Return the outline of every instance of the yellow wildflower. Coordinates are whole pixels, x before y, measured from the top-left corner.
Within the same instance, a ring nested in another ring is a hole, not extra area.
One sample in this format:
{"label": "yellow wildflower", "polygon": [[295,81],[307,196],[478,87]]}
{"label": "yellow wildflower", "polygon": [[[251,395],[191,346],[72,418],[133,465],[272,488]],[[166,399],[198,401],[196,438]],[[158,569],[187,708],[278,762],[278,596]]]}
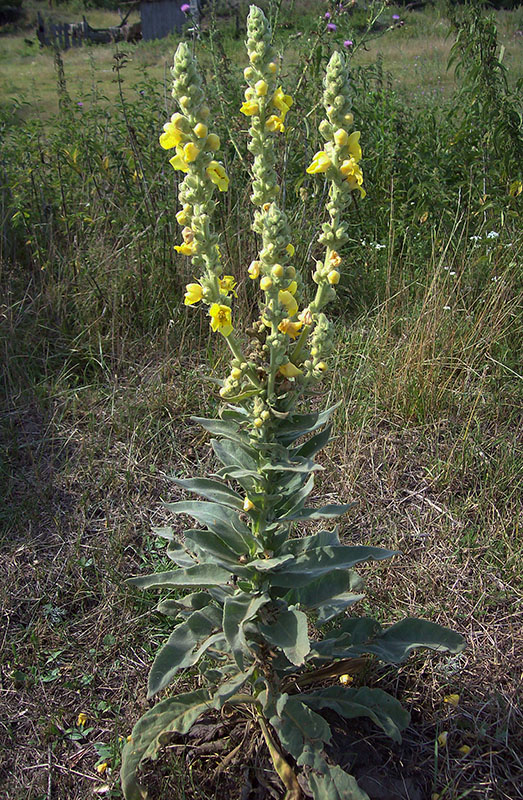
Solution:
{"label": "yellow wildflower", "polygon": [[295,253],[295,249],[291,242],[286,246],[286,250],[289,255],[291,258],[293,257]]}
{"label": "yellow wildflower", "polygon": [[207,137],[208,133],[208,129],[206,125],[202,123],[197,123],[197,125],[193,128],[194,132],[198,138],[203,138]]}
{"label": "yellow wildflower", "polygon": [[174,250],[182,254],[183,255],[190,256],[195,253],[195,246],[196,246],[194,241],[190,242],[184,242],[183,244],[174,246]]}
{"label": "yellow wildflower", "polygon": [[159,142],[163,149],[171,149],[178,146],[186,137],[180,129],[179,124],[180,120],[184,119],[182,115],[178,113],[172,115],[170,122],[164,124],[163,128],[165,132],[160,135]]}
{"label": "yellow wildflower", "polygon": [[315,174],[319,173],[326,172],[332,164],[331,160],[328,156],[325,151],[318,151],[314,156],[312,162],[306,170],[307,174]]}
{"label": "yellow wildflower", "polygon": [[101,775],[102,775],[106,772],[108,767],[108,763],[107,762],[103,762],[95,766],[97,773]]}
{"label": "yellow wildflower", "polygon": [[260,261],[255,260],[251,262],[251,263],[248,269],[248,273],[250,278],[254,280],[259,277],[261,265]]}
{"label": "yellow wildflower", "polygon": [[216,303],[213,303],[210,308],[209,313],[211,317],[211,327],[214,332],[218,331],[226,337],[229,336],[233,329],[233,326],[231,320],[231,310],[229,306]]}
{"label": "yellow wildflower", "polygon": [[263,276],[260,282],[260,288],[264,291],[268,291],[272,286],[272,279],[268,276]]}
{"label": "yellow wildflower", "polygon": [[208,164],[206,171],[208,176],[213,183],[218,186],[219,191],[227,191],[229,183],[229,179],[222,165],[218,162],[213,160]]}
{"label": "yellow wildflower", "polygon": [[286,290],[292,295],[294,296],[296,293],[298,286],[297,287],[297,283],[294,279],[288,286]]}
{"label": "yellow wildflower", "polygon": [[183,153],[186,163],[191,163],[197,158],[200,153],[200,149],[192,142],[189,142],[184,146]]}
{"label": "yellow wildflower", "polygon": [[334,268],[336,268],[340,266],[342,262],[342,260],[340,256],[336,251],[332,251],[329,257],[329,261],[330,265]]}
{"label": "yellow wildflower", "polygon": [[292,294],[287,290],[280,290],[278,294],[279,301],[285,308],[287,312],[289,317],[293,317],[297,313],[298,309],[298,304]]}
{"label": "yellow wildflower", "polygon": [[257,103],[253,100],[247,100],[241,105],[240,112],[246,116],[251,116],[255,115],[259,113],[259,108]]}
{"label": "yellow wildflower", "polygon": [[254,505],[247,495],[246,496],[243,503],[243,511],[248,512],[254,508]]}
{"label": "yellow wildflower", "polygon": [[460,694],[451,694],[444,697],[444,703],[448,704],[455,708],[458,706],[460,698]]}
{"label": "yellow wildflower", "polygon": [[181,152],[177,152],[177,154],[169,160],[169,162],[175,170],[180,170],[186,174],[189,170],[188,166],[183,156],[183,151]]}
{"label": "yellow wildflower", "polygon": [[278,69],[278,67],[276,63],[275,62],[271,62],[268,64],[268,68],[271,73],[273,75],[277,73]]}
{"label": "yellow wildflower", "polygon": [[459,748],[458,749],[461,754],[465,756],[469,754],[471,750],[471,747],[467,745],[463,745]]}
{"label": "yellow wildflower", "polygon": [[190,205],[186,204],[183,208],[176,213],[176,219],[180,225],[186,225],[189,220],[189,213],[191,209]]}
{"label": "yellow wildflower", "polygon": [[275,264],[271,270],[271,273],[273,277],[278,278],[282,278],[284,275],[285,271],[282,265],[278,264]]}
{"label": "yellow wildflower", "polygon": [[334,140],[336,144],[341,147],[347,144],[349,140],[349,136],[346,130],[340,127],[334,134]]}
{"label": "yellow wildflower", "polygon": [[325,372],[328,368],[327,364],[326,364],[323,360],[316,365],[316,369],[317,369],[321,372]]}
{"label": "yellow wildflower", "polygon": [[288,378],[293,378],[301,374],[302,374],[301,370],[289,361],[284,364],[280,366],[279,371],[281,374]]}
{"label": "yellow wildflower", "polygon": [[282,118],[277,115],[271,115],[266,121],[266,128],[272,132],[280,132],[284,133],[285,129]]}
{"label": "yellow wildflower", "polygon": [[261,97],[266,95],[268,90],[268,86],[265,80],[260,80],[255,84],[254,88],[255,88],[256,95]]}
{"label": "yellow wildflower", "polygon": [[202,286],[198,283],[191,283],[186,286],[186,292],[184,296],[184,305],[191,305],[197,303],[202,300],[203,295],[203,291]]}
{"label": "yellow wildflower", "polygon": [[328,273],[327,277],[328,281],[331,285],[335,285],[339,283],[340,279],[340,273],[336,270],[332,270]]}
{"label": "yellow wildflower", "polygon": [[87,722],[88,718],[86,713],[82,712],[81,711],[78,715],[77,721],[77,725],[83,727]]}
{"label": "yellow wildflower", "polygon": [[221,142],[219,136],[216,134],[212,133],[208,135],[206,145],[211,151],[215,151],[219,150]]}
{"label": "yellow wildflower", "polygon": [[342,174],[345,178],[351,190],[358,189],[362,198],[366,197],[366,193],[362,186],[363,182],[363,174],[355,159],[352,157],[342,163],[340,170]]}
{"label": "yellow wildflower", "polygon": [[227,296],[231,291],[236,296],[234,289],[237,284],[233,276],[225,275],[223,278],[219,279],[220,294]]}
{"label": "yellow wildflower", "polygon": [[360,161],[362,157],[362,153],[361,148],[359,143],[360,137],[360,131],[353,131],[348,138],[348,144],[350,155],[354,158],[356,162]]}
{"label": "yellow wildflower", "polygon": [[291,319],[287,318],[282,320],[278,326],[278,330],[283,333],[288,335],[293,340],[297,338],[299,332],[303,325],[303,321],[293,322]]}
{"label": "yellow wildflower", "polygon": [[290,109],[293,103],[292,97],[283,93],[282,87],[278,87],[273,96],[272,101],[273,105],[279,110],[282,122],[284,121],[286,115]]}
{"label": "yellow wildflower", "polygon": [[437,740],[439,745],[443,748],[446,747],[448,738],[448,732],[446,731],[442,731],[444,732],[440,733]]}
{"label": "yellow wildflower", "polygon": [[339,682],[343,684],[348,684],[352,683],[354,679],[351,675],[347,674],[344,674],[339,676]]}

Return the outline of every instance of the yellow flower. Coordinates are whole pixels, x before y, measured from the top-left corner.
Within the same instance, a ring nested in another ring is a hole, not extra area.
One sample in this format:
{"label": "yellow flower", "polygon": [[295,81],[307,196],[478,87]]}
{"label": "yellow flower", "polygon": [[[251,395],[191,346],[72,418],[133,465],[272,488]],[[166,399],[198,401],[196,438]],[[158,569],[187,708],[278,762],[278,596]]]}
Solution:
{"label": "yellow flower", "polygon": [[325,372],[328,368],[327,364],[325,362],[321,361],[316,365],[316,369],[317,369],[321,372]]}
{"label": "yellow flower", "polygon": [[444,703],[448,704],[455,708],[458,706],[460,698],[460,694],[451,694],[444,697]]}
{"label": "yellow flower", "polygon": [[268,68],[271,73],[273,75],[277,73],[278,69],[278,67],[276,63],[275,62],[271,62],[268,64]]}
{"label": "yellow flower", "polygon": [[212,151],[217,151],[220,147],[220,137],[216,134],[212,133],[208,135],[206,144],[208,148]]}
{"label": "yellow flower", "polygon": [[366,191],[362,188],[363,180],[363,174],[356,160],[352,157],[342,163],[340,170],[342,174],[345,178],[351,190],[358,189],[362,198],[366,197]]}
{"label": "yellow flower", "polygon": [[251,263],[248,269],[248,273],[250,278],[254,280],[259,277],[261,265],[260,261],[255,260],[251,262]]}
{"label": "yellow flower", "polygon": [[448,732],[446,731],[442,731],[444,732],[440,733],[437,740],[439,745],[443,748],[446,747],[448,738]]}
{"label": "yellow flower", "polygon": [[77,721],[77,725],[83,727],[87,722],[88,718],[86,713],[82,712],[81,711],[78,715]]}
{"label": "yellow flower", "polygon": [[283,124],[283,120],[277,115],[271,115],[266,121],[266,128],[272,132],[284,132],[285,128]]}
{"label": "yellow flower", "polygon": [[174,250],[184,255],[189,256],[193,255],[195,251],[195,241],[191,242],[184,242],[183,244],[174,246]]}
{"label": "yellow flower", "polygon": [[297,313],[298,309],[298,304],[293,296],[289,291],[285,290],[280,290],[278,294],[279,301],[285,308],[289,317],[293,317]]}
{"label": "yellow flower", "polygon": [[160,144],[163,149],[171,149],[178,146],[186,137],[180,129],[179,124],[180,120],[184,119],[182,115],[178,113],[172,115],[171,120],[163,126],[164,132],[160,136],[159,140]]}
{"label": "yellow flower", "polygon": [[302,374],[301,370],[289,361],[284,364],[280,366],[279,371],[281,374],[288,378],[293,378],[298,375]]}
{"label": "yellow flower", "polygon": [[169,162],[175,170],[180,170],[186,174],[189,170],[188,165],[184,159],[182,154],[178,152],[175,156],[170,159]]}
{"label": "yellow flower", "polygon": [[246,496],[243,503],[243,511],[248,512],[254,508],[254,505],[250,499]]}
{"label": "yellow flower", "polygon": [[220,294],[227,296],[231,291],[236,296],[237,296],[235,291],[234,293],[234,289],[237,284],[233,276],[225,275],[223,278],[219,279]]}
{"label": "yellow flower", "polygon": [[189,220],[189,214],[192,206],[186,204],[183,208],[176,213],[176,219],[180,225],[186,225]]}
{"label": "yellow flower", "polygon": [[253,100],[247,100],[241,105],[240,112],[246,116],[251,116],[255,115],[259,113],[259,108],[257,103]]}
{"label": "yellow flower", "polygon": [[268,86],[265,80],[260,80],[255,84],[254,88],[255,88],[256,95],[261,97],[266,95],[268,90]]}
{"label": "yellow flower", "polygon": [[287,318],[282,320],[278,326],[278,330],[283,333],[288,335],[293,340],[297,338],[299,332],[303,325],[303,321],[295,322],[291,321],[291,319]]}
{"label": "yellow flower", "polygon": [[218,162],[213,160],[209,164],[206,170],[208,176],[213,183],[218,186],[219,191],[227,191],[229,183],[229,179],[222,165]]}
{"label": "yellow flower", "polygon": [[465,756],[469,754],[471,750],[471,747],[467,745],[462,745],[459,749],[458,747],[459,752],[463,754]]}
{"label": "yellow flower", "polygon": [[318,151],[314,156],[312,162],[306,170],[307,174],[315,174],[319,173],[326,172],[332,164],[331,160],[325,152],[326,151]]}
{"label": "yellow flower", "polygon": [[329,257],[329,261],[330,265],[334,268],[336,268],[340,266],[342,262],[342,260],[340,256],[336,251],[332,251]]}
{"label": "yellow flower", "polygon": [[335,285],[339,283],[340,279],[340,273],[336,270],[332,270],[328,273],[327,277],[328,281],[331,285]]}
{"label": "yellow flower", "polygon": [[272,286],[272,279],[268,276],[263,276],[260,282],[260,288],[264,291],[268,291]]}
{"label": "yellow flower", "polygon": [[283,266],[279,264],[275,264],[271,270],[271,275],[276,278],[278,279],[283,277],[285,272]]}
{"label": "yellow flower", "polygon": [[105,773],[106,772],[108,767],[108,763],[107,762],[103,762],[95,766],[97,772],[101,775]]}
{"label": "yellow flower", "polygon": [[282,87],[278,87],[273,96],[272,101],[273,105],[279,110],[282,122],[284,121],[286,115],[290,109],[293,103],[292,97],[283,93]]}
{"label": "yellow flower", "polygon": [[197,125],[193,128],[194,132],[198,138],[205,138],[208,134],[208,129],[206,125],[202,123],[197,123]]}
{"label": "yellow flower", "polygon": [[359,143],[360,137],[360,131],[353,131],[348,138],[348,144],[350,155],[354,158],[356,162],[360,161],[362,157],[362,153],[361,148]]}
{"label": "yellow flower", "polygon": [[293,257],[295,253],[295,249],[291,242],[286,246],[286,250],[289,255],[291,258]]}
{"label": "yellow flower", "polygon": [[354,679],[351,675],[347,674],[344,674],[339,676],[339,682],[343,684],[348,684],[352,683]]}
{"label": "yellow flower", "polygon": [[202,286],[198,283],[193,283],[186,285],[186,292],[184,296],[184,304],[189,305],[197,303],[202,300],[203,295],[203,291]]}
{"label": "yellow flower", "polygon": [[200,153],[200,149],[192,142],[189,142],[184,146],[183,153],[186,163],[191,163],[197,158]]}
{"label": "yellow flower", "polygon": [[211,327],[214,332],[218,331],[226,337],[229,336],[233,329],[231,318],[231,311],[230,307],[216,303],[213,303],[210,308],[209,313],[211,317]]}
{"label": "yellow flower", "polygon": [[334,134],[334,140],[336,144],[341,147],[347,144],[349,140],[349,136],[346,130],[340,127]]}
{"label": "yellow flower", "polygon": [[297,282],[294,280],[288,285],[287,290],[290,294],[294,296],[296,293],[298,286],[297,287]]}

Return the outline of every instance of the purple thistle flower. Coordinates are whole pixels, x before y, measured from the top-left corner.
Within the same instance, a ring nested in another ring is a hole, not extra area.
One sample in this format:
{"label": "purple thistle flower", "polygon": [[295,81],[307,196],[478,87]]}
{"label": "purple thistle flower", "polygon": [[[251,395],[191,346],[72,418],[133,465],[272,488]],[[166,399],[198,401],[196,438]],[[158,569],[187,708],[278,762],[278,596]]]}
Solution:
{"label": "purple thistle flower", "polygon": [[190,11],[190,5],[187,3],[185,3],[181,5],[181,11],[186,14]]}
{"label": "purple thistle flower", "polygon": [[393,13],[392,18],[394,21],[398,21],[400,18],[400,16],[396,14],[394,14]]}
{"label": "purple thistle flower", "polygon": [[82,107],[83,107],[83,102],[79,101],[77,102],[77,106]]}
{"label": "purple thistle flower", "polygon": [[327,26],[327,30],[332,31],[336,31],[337,29],[337,28],[336,24],[332,23],[328,23]]}
{"label": "purple thistle flower", "polygon": [[343,42],[343,46],[346,48],[349,48],[353,46],[353,41],[349,39]]}
{"label": "purple thistle flower", "polygon": [[327,11],[324,16],[327,20],[331,18],[331,16],[330,12]]}

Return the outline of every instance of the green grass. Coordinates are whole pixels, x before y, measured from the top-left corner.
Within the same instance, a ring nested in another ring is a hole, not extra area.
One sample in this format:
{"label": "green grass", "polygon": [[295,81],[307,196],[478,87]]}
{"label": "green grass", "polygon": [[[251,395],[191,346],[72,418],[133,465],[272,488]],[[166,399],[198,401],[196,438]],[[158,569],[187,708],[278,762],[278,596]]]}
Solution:
{"label": "green grass", "polygon": [[[155,598],[129,589],[124,579],[141,570],[166,568],[165,556],[147,530],[168,521],[160,500],[181,497],[164,476],[209,473],[213,468],[207,439],[190,420],[191,414],[216,413],[218,401],[207,375],[221,376],[228,357],[198,310],[183,307],[181,297],[192,270],[171,251],[177,239],[175,182],[155,141],[171,107],[166,85],[176,38],[122,48],[130,61],[117,74],[112,46],[91,47],[63,54],[64,86],[58,91],[54,55],[25,43],[29,30],[2,36],[2,235],[0,243],[2,394],[0,434],[1,602],[6,621],[2,670],[1,774],[8,800],[78,799],[107,784],[107,797],[122,797],[116,780],[121,742],[146,707],[146,673],[170,623],[155,613]],[[492,135],[492,121],[475,117],[457,93],[465,85],[445,68],[451,44],[443,11],[437,7],[420,13],[388,8],[406,17],[404,27],[383,32],[354,54],[355,117],[361,126],[367,199],[352,210],[344,276],[335,306],[336,348],[322,402],[342,400],[314,500],[357,501],[357,510],[341,527],[345,538],[402,550],[394,565],[369,567],[366,609],[388,620],[415,613],[445,623],[467,635],[469,648],[457,662],[421,657],[398,672],[375,677],[399,689],[416,717],[411,745],[417,768],[433,777],[432,790],[447,800],[516,800],[518,790],[517,638],[521,577],[521,261],[520,198],[507,195],[519,167],[506,141]],[[330,45],[308,3],[296,1],[278,36],[285,53],[285,86],[304,72],[287,139],[282,140],[289,216],[296,231],[296,263],[308,278],[323,201],[321,185],[302,176],[316,144],[320,76]],[[245,123],[237,119],[244,46],[232,36],[233,22],[221,17],[213,54],[207,36],[197,46],[213,90],[214,122],[223,140],[244,149]],[[224,231],[224,268],[239,279],[237,318],[250,319],[253,292],[244,272],[255,251],[249,232],[246,164],[227,143],[226,156],[233,181],[217,212]],[[511,87],[521,77],[520,10],[495,14]],[[150,778],[157,796],[210,797],[196,772],[164,769]],[[119,22],[114,13],[87,11],[91,25]],[[434,758],[435,741],[440,730],[449,730],[449,745]],[[69,21],[82,15],[81,7],[59,6],[56,12]],[[462,695],[456,712],[442,702],[450,691]],[[90,718],[83,733],[75,723],[80,710]],[[111,765],[102,776],[94,767],[103,756]],[[363,23],[361,14],[349,21],[357,33]],[[457,750],[463,743],[473,748],[465,759]]]}

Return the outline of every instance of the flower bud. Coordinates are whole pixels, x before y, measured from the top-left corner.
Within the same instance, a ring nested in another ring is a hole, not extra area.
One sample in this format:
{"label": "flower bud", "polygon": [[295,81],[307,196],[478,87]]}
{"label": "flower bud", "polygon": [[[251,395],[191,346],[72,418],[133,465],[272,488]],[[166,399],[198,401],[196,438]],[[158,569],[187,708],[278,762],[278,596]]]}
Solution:
{"label": "flower bud", "polygon": [[281,278],[285,275],[285,271],[282,265],[278,264],[277,264],[272,268],[271,272],[272,276],[276,278]]}
{"label": "flower bud", "polygon": [[220,137],[216,134],[212,133],[208,135],[206,144],[209,150],[216,151],[220,148]]}
{"label": "flower bud", "polygon": [[344,146],[347,144],[349,137],[347,131],[341,128],[335,132],[334,136],[334,140],[336,144],[340,147]]}
{"label": "flower bud", "polygon": [[261,97],[262,96],[266,96],[268,90],[268,86],[265,80],[259,80],[255,85],[255,87],[256,95]]}
{"label": "flower bud", "polygon": [[202,123],[197,123],[197,125],[193,128],[194,132],[198,138],[204,138],[206,137],[208,133],[208,129],[206,125]]}
{"label": "flower bud", "polygon": [[268,65],[268,69],[271,74],[275,75],[278,71],[278,67],[276,63],[274,62],[270,62]]}
{"label": "flower bud", "polygon": [[265,276],[261,279],[260,283],[260,287],[263,291],[267,291],[272,287],[272,283],[273,283],[271,278],[267,276]]}
{"label": "flower bud", "polygon": [[328,273],[327,277],[328,281],[331,285],[336,285],[339,283],[340,279],[340,273],[336,270],[332,270]]}
{"label": "flower bud", "polygon": [[254,508],[254,505],[250,499],[246,496],[243,503],[243,511],[248,512]]}
{"label": "flower bud", "polygon": [[252,261],[248,269],[249,277],[254,280],[259,277],[261,265],[260,261],[254,260],[256,261]]}
{"label": "flower bud", "polygon": [[254,427],[258,429],[262,427],[263,425],[263,420],[259,417],[258,417],[254,419],[253,423]]}

